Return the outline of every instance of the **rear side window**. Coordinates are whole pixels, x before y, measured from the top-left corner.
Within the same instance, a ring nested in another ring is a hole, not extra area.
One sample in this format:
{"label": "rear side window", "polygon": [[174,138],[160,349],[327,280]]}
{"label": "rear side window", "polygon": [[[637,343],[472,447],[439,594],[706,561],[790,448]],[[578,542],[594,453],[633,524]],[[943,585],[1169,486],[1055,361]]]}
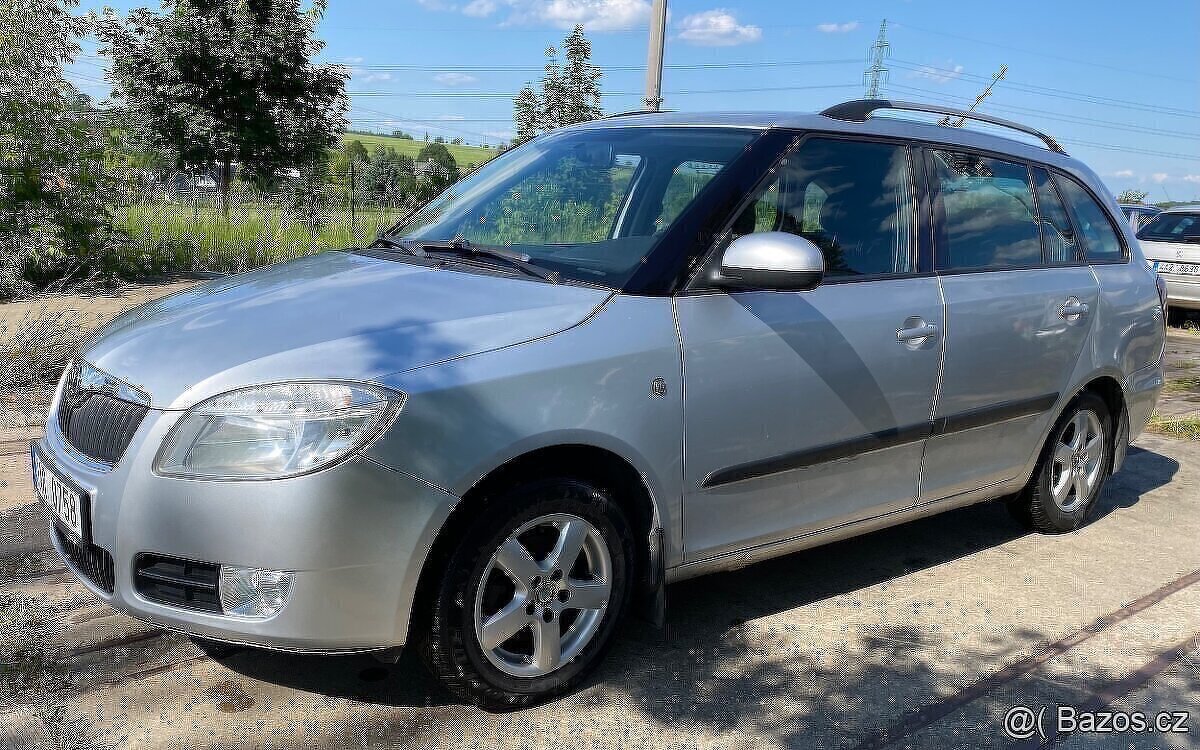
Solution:
{"label": "rear side window", "polygon": [[889,144],[815,138],[807,140],[780,163],[776,179],[733,221],[732,234],[736,237],[754,232],[781,231],[804,236],[823,250],[827,277],[848,277],[915,272],[913,180],[907,148]]}
{"label": "rear side window", "polygon": [[1042,261],[1041,239],[1027,166],[983,156],[934,149],[931,153],[935,190],[935,213],[939,220],[937,251],[937,267],[941,270],[1007,268],[1039,265]]}
{"label": "rear side window", "polygon": [[1124,249],[1111,222],[1106,213],[1083,187],[1072,179],[1057,175],[1055,179],[1067,203],[1073,211],[1078,230],[1082,237],[1087,259],[1091,261],[1120,261],[1125,258]]}
{"label": "rear side window", "polygon": [[1037,192],[1044,255],[1048,263],[1055,264],[1074,263],[1078,261],[1077,244],[1065,207],[1046,170],[1034,167],[1033,174]]}

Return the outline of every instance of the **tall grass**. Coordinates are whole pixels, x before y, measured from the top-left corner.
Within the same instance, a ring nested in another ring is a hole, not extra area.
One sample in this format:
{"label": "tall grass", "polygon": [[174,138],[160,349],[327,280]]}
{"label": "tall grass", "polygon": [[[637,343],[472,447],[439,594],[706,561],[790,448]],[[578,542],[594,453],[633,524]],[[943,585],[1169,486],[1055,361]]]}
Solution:
{"label": "tall grass", "polygon": [[366,244],[407,212],[402,206],[352,203],[332,190],[298,199],[295,195],[246,192],[235,194],[227,211],[221,211],[217,197],[210,191],[176,191],[150,190],[129,192],[113,209],[113,228],[126,239],[115,260],[118,274],[128,277],[151,276],[191,272],[231,273],[326,250]]}

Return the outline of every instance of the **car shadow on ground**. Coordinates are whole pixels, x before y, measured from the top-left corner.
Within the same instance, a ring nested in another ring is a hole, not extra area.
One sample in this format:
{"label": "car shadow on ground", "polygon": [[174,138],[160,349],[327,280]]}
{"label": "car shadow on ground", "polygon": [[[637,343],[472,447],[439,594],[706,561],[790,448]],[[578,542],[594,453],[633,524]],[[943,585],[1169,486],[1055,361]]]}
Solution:
{"label": "car shadow on ground", "polygon": [[[662,631],[636,620],[627,626],[604,663],[581,691],[562,700],[583,706],[635,706],[648,719],[666,726],[681,722],[719,732],[732,730],[762,732],[789,746],[813,733],[850,731],[871,735],[872,704],[920,702],[1003,657],[1009,640],[1013,651],[1032,642],[1047,642],[1063,635],[1026,630],[991,634],[979,648],[932,649],[940,657],[929,661],[931,634],[903,622],[845,633],[846,649],[796,648],[796,639],[768,624],[774,615],[881,584],[1008,543],[1029,533],[1010,517],[1002,503],[992,501],[727,572],[679,583],[668,588],[669,619]],[[371,656],[333,657],[302,656],[243,649],[211,654],[224,666],[245,676],[319,694],[394,707],[431,707],[456,703],[422,667],[415,655],[407,650],[397,664],[381,664]],[[1170,482],[1180,467],[1176,460],[1133,447],[1122,472],[1108,481],[1092,522],[1135,505],[1145,493]]]}

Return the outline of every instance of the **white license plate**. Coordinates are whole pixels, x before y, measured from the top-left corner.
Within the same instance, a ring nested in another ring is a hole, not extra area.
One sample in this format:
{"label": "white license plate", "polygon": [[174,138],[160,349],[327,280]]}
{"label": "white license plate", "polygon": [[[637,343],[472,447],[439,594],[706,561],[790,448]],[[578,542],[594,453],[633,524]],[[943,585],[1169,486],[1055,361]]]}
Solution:
{"label": "white license plate", "polygon": [[1158,273],[1181,275],[1200,275],[1200,263],[1155,262],[1155,268]]}
{"label": "white license plate", "polygon": [[40,454],[35,446],[32,450],[32,471],[34,488],[39,499],[49,507],[62,528],[71,534],[79,542],[87,542],[85,515],[87,511],[84,494],[67,484]]}

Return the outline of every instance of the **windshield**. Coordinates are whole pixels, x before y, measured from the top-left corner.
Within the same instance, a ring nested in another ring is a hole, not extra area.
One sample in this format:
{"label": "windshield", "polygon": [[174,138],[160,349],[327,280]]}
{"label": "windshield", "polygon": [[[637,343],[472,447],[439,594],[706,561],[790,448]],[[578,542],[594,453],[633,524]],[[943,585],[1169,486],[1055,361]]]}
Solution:
{"label": "windshield", "polygon": [[471,245],[508,247],[528,257],[530,262],[574,280],[621,288],[664,234],[708,183],[759,134],[756,130],[650,127],[616,127],[549,134],[500,156],[454,186],[398,226],[390,234],[418,242],[449,242],[466,239]]}
{"label": "windshield", "polygon": [[1162,213],[1149,220],[1137,234],[1138,239],[1156,241],[1187,242],[1200,242],[1200,213]]}

